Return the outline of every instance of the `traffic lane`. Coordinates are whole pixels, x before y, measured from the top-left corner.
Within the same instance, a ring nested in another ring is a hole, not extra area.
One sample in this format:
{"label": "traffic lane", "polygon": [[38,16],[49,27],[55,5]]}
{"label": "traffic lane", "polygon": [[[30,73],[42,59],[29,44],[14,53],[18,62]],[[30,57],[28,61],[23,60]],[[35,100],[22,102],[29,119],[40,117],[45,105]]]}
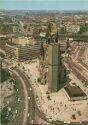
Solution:
{"label": "traffic lane", "polygon": [[[32,121],[30,120],[34,120],[35,115],[35,111],[34,104],[35,106],[33,99],[33,95],[30,90],[31,87],[28,86],[26,87],[28,92],[28,97],[31,97],[31,100],[29,100],[29,105],[28,103],[29,108],[28,112],[29,112],[30,115],[31,113],[31,118],[29,115],[28,119],[28,123]],[[26,83],[28,82],[27,79],[25,79],[25,78],[21,72],[20,72],[16,69],[15,69],[17,73],[21,76],[25,84]],[[28,83],[28,84],[29,84],[30,83]]]}
{"label": "traffic lane", "polygon": [[[16,107],[13,109],[17,110],[17,111],[16,115],[14,112],[14,119],[12,119],[10,123],[7,124],[10,125],[22,125],[22,121],[24,112],[24,96],[22,87],[21,82],[17,75],[13,73],[12,76],[16,81],[15,89],[15,94],[14,92],[15,96],[15,99],[13,107]],[[18,103],[18,99],[19,97],[21,101],[19,102]],[[16,91],[17,89],[20,91]]]}
{"label": "traffic lane", "polygon": [[[35,103],[33,97],[34,99],[34,96],[31,89],[31,92],[30,90],[31,86],[30,86],[29,82],[23,74],[24,73],[20,72],[17,68],[16,70],[23,79],[26,84],[26,86],[28,93],[29,98],[30,96],[29,105],[30,109],[34,109],[34,107]],[[34,116],[33,117],[34,119]]]}

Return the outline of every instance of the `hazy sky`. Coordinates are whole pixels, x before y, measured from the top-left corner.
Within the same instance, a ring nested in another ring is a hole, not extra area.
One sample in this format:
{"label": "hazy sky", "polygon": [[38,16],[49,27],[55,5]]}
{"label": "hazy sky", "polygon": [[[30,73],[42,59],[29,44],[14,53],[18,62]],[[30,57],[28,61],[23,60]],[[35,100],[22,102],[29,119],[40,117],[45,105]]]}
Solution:
{"label": "hazy sky", "polygon": [[15,9],[20,10],[24,9],[23,10],[27,9],[25,10],[88,10],[88,0],[0,0],[0,9],[5,9],[13,10]]}

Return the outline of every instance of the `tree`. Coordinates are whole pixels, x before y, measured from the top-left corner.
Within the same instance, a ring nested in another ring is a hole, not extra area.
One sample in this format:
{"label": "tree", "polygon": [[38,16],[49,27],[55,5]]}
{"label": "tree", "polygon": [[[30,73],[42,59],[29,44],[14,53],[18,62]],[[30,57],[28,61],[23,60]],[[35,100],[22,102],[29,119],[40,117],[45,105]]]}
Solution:
{"label": "tree", "polygon": [[37,80],[39,84],[41,82],[41,78],[39,78]]}
{"label": "tree", "polygon": [[8,107],[7,106],[3,108],[1,112],[1,123],[5,123],[9,122],[12,118],[13,115],[11,111],[8,111]]}
{"label": "tree", "polygon": [[62,27],[60,31],[60,34],[66,34],[66,27]]}
{"label": "tree", "polygon": [[85,25],[80,25],[80,32],[79,30],[78,34],[81,34],[88,31],[88,24],[83,24]]}
{"label": "tree", "polygon": [[1,69],[1,83],[9,79],[10,75],[10,73],[4,69]]}

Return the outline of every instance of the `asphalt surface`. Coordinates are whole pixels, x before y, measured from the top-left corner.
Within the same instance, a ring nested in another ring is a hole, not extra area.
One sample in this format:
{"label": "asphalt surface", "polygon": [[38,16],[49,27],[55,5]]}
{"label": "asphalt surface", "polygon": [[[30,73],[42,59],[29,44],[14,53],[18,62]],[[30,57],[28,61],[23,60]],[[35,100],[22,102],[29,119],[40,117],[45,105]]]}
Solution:
{"label": "asphalt surface", "polygon": [[[31,117],[34,121],[35,113],[42,119],[46,121],[48,121],[48,118],[47,120],[46,115],[42,112],[43,111],[39,109],[36,103],[34,94],[33,89],[30,91],[29,88],[33,88],[32,87],[30,83],[31,82],[27,75],[26,76],[25,72],[23,72],[19,69],[15,68],[15,69],[24,80],[27,88],[27,92],[28,91],[31,98],[30,102],[32,103],[29,104],[30,114],[31,112]],[[68,125],[69,123],[65,123],[61,121],[52,121],[52,124],[55,125]],[[77,122],[78,123],[73,122],[75,123],[71,123],[69,124],[72,125],[88,125],[88,122],[79,123]],[[31,125],[29,124],[27,123],[27,125]],[[31,110],[30,108],[31,106]],[[36,124],[35,122],[34,124]]]}
{"label": "asphalt surface", "polygon": [[[24,109],[25,105],[24,102],[25,96],[24,98],[23,88],[21,82],[19,78],[16,74],[14,74],[12,75],[16,82],[15,86],[14,90],[15,88],[14,99],[14,103],[13,101],[11,105],[13,106],[11,106],[13,111],[13,115],[14,115],[12,120],[10,120],[12,121],[6,124],[9,125],[22,125],[23,121],[22,119],[23,119]],[[18,102],[18,98],[20,98],[20,102]],[[18,90],[18,91],[15,90],[19,89]],[[16,112],[17,109],[17,114]]]}

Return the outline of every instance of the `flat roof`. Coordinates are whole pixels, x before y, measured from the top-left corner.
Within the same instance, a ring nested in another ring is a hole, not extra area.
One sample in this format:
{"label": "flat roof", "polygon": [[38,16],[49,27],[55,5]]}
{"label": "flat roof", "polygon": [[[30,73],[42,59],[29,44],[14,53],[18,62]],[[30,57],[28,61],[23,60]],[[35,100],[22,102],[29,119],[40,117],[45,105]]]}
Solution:
{"label": "flat roof", "polygon": [[67,85],[65,88],[66,91],[70,97],[81,97],[86,96],[85,92],[78,86],[75,86]]}

